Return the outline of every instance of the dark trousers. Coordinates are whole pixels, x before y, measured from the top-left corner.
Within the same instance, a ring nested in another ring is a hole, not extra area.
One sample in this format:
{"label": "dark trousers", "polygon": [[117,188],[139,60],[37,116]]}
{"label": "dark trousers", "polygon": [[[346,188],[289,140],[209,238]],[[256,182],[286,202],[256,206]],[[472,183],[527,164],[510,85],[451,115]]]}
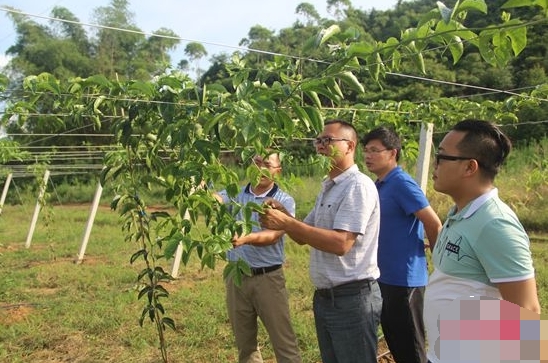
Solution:
{"label": "dark trousers", "polygon": [[313,308],[318,342],[323,363],[377,363],[377,346],[378,338],[377,334],[382,306],[380,289],[376,281],[360,280],[337,286],[331,289],[319,289],[315,291],[313,301]]}
{"label": "dark trousers", "polygon": [[425,343],[425,329],[423,319],[423,315],[424,287],[404,287],[385,284],[379,282],[383,301],[381,317],[381,325],[388,346],[393,357],[397,363],[427,363]]}

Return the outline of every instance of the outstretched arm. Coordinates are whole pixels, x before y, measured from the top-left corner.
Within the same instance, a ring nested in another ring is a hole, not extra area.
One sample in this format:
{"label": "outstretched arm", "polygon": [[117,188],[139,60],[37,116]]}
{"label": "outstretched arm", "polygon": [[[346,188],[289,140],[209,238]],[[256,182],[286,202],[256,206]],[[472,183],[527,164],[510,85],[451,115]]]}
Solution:
{"label": "outstretched arm", "polygon": [[319,250],[341,256],[345,254],[350,250],[359,234],[346,231],[320,228],[311,226],[298,220],[278,209],[276,204],[271,204],[270,208],[266,208],[263,214],[259,215],[261,224],[264,228],[281,231],[285,231],[294,241],[300,244],[307,244]]}
{"label": "outstretched arm", "polygon": [[257,246],[265,246],[274,244],[278,242],[280,238],[284,235],[284,231],[266,229],[257,232],[253,232],[245,235],[239,236],[235,236],[232,241],[233,246],[236,247],[246,244]]}

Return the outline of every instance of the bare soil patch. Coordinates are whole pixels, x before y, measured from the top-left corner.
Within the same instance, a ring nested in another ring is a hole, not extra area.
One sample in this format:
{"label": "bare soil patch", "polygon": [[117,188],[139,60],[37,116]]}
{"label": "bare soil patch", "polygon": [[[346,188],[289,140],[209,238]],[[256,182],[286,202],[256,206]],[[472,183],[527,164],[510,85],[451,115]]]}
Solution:
{"label": "bare soil patch", "polygon": [[10,325],[24,320],[28,316],[35,310],[35,305],[30,303],[22,303],[18,304],[0,304],[0,324],[5,325]]}

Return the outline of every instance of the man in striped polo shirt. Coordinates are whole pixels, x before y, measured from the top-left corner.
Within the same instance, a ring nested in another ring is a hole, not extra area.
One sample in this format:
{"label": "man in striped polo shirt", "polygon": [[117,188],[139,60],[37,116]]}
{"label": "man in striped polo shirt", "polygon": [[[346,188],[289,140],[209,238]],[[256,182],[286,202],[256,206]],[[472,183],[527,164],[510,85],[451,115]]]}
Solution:
{"label": "man in striped polo shirt", "polygon": [[377,334],[382,305],[381,293],[376,280],[380,274],[377,264],[377,251],[380,219],[379,200],[377,190],[373,181],[359,170],[354,160],[358,139],[355,128],[343,120],[333,120],[325,123],[324,129],[314,142],[318,153],[331,159],[331,167],[328,176],[322,183],[322,190],[316,200],[314,208],[302,222],[283,212],[279,203],[270,200],[266,203],[271,206],[260,218],[263,227],[284,231],[297,243],[310,246],[310,273],[312,281],[316,288],[313,300],[313,306],[318,342],[323,363],[377,363]]}

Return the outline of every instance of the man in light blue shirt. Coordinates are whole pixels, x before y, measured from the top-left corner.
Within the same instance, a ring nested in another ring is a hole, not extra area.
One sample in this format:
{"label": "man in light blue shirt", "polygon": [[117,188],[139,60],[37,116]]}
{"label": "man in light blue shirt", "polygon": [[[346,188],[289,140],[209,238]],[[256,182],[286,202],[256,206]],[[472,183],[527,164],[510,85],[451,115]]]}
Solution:
{"label": "man in light blue shirt", "polygon": [[[251,268],[252,276],[243,276],[241,286],[236,286],[231,276],[226,279],[226,300],[229,319],[233,330],[238,351],[238,363],[262,363],[263,359],[258,346],[258,317],[262,321],[269,335],[277,362],[284,363],[301,363],[301,358],[296,338],[291,322],[283,265],[285,260],[283,231],[261,229],[258,223],[258,216],[255,211],[252,215],[252,220],[257,222],[250,234],[233,237],[233,249],[227,252],[228,260],[233,261],[244,260]],[[273,179],[281,173],[281,160],[276,152],[264,157],[258,155],[253,158],[253,162],[262,172],[257,184],[248,183],[233,200],[224,190],[215,195],[221,203],[237,203],[241,205],[251,202],[262,204],[267,197],[277,200],[291,215],[295,215],[295,201],[290,195],[281,190]],[[238,219],[244,219],[241,214]]]}

